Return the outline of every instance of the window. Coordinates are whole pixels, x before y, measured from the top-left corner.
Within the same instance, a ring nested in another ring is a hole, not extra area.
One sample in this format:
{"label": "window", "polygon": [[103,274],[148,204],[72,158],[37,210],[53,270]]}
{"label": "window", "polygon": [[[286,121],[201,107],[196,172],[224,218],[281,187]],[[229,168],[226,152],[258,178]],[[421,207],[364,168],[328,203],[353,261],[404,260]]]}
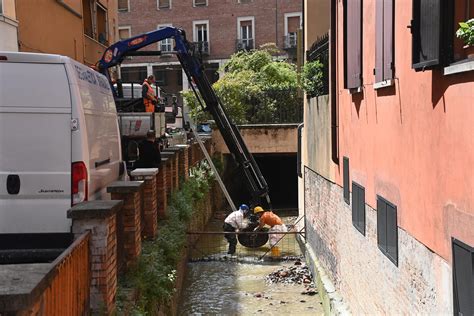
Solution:
{"label": "window", "polygon": [[4,1],[0,0],[0,15],[4,14],[3,13],[3,9],[2,4],[3,6],[3,2]]}
{"label": "window", "polygon": [[156,84],[156,85],[161,86],[166,86],[167,84],[167,71],[166,69],[162,69],[155,67],[153,67],[153,75],[155,76]]}
{"label": "window", "polygon": [[458,0],[454,1],[434,0],[413,0],[413,14],[411,27],[412,37],[412,68],[419,72],[427,69],[431,69],[439,65],[443,66],[466,59],[462,46],[465,44],[454,35],[459,26],[459,22],[467,20],[474,17],[474,0]]}
{"label": "window", "polygon": [[352,181],[352,221],[353,225],[361,234],[365,236],[365,188],[360,185]]}
{"label": "window", "polygon": [[91,1],[89,0],[83,0],[83,20],[84,34],[92,38],[94,37],[93,25],[92,16],[92,10]]}
{"label": "window", "polygon": [[347,157],[343,157],[343,194],[344,200],[349,206],[350,204],[350,190],[349,186],[350,182],[349,173],[349,158]]}
{"label": "window", "polygon": [[158,10],[165,9],[171,9],[171,0],[157,0],[157,6]]}
{"label": "window", "polygon": [[253,0],[238,0],[238,3],[240,3],[244,4],[253,2]]}
{"label": "window", "polygon": [[193,6],[195,7],[202,6],[206,6],[208,5],[207,0],[193,0]]}
{"label": "window", "polygon": [[474,315],[474,299],[473,301],[474,293],[474,248],[454,238],[452,242],[453,252],[453,297],[454,315]]}
{"label": "window", "polygon": [[254,48],[254,31],[255,33],[254,24],[254,17],[242,17],[237,19],[237,32],[238,36],[236,48],[237,51],[242,50],[249,50]]}
{"label": "window", "polygon": [[108,18],[107,9],[101,5],[97,1],[91,0],[82,0],[83,8],[83,20],[84,34],[96,40],[105,45],[108,45]]}
{"label": "window", "polygon": [[441,17],[441,0],[413,0],[413,16],[411,28],[412,34],[412,67],[416,70],[423,70],[432,66],[440,64]]}
{"label": "window", "polygon": [[362,17],[362,0],[344,0],[344,89],[356,89],[362,86]]}
{"label": "window", "polygon": [[397,213],[397,207],[391,203],[379,196],[377,196],[377,240],[379,249],[398,267],[398,236]]}
{"label": "window", "polygon": [[108,45],[108,28],[107,13],[107,9],[100,5],[98,3],[96,8],[97,12],[97,40],[101,43],[105,45]]}
{"label": "window", "polygon": [[129,10],[129,0],[118,0],[118,11],[121,12],[128,12]]}
{"label": "window", "polygon": [[392,79],[394,76],[394,62],[393,58],[394,44],[394,0],[377,0],[376,5],[376,43],[375,66],[374,72],[376,81],[378,83]]}
{"label": "window", "polygon": [[147,76],[147,68],[148,67],[145,66],[141,67],[121,67],[121,78],[123,82],[128,83],[143,83],[144,80]]}
{"label": "window", "polygon": [[129,26],[125,26],[123,27],[119,27],[118,30],[119,39],[122,40],[127,39],[131,37],[131,27]]}
{"label": "window", "polygon": [[[158,50],[160,50],[162,52],[172,52],[173,50],[173,40],[170,38],[168,38],[163,40],[158,43]],[[173,26],[170,24],[161,24],[163,25],[158,25],[157,28],[158,30],[166,27]]]}
{"label": "window", "polygon": [[201,52],[209,54],[209,22],[207,21],[193,21],[193,39],[198,45],[199,49]]}
{"label": "window", "polygon": [[297,44],[297,33],[301,26],[301,13],[286,13],[285,15],[284,28],[285,33],[284,42],[284,48],[296,48]]}

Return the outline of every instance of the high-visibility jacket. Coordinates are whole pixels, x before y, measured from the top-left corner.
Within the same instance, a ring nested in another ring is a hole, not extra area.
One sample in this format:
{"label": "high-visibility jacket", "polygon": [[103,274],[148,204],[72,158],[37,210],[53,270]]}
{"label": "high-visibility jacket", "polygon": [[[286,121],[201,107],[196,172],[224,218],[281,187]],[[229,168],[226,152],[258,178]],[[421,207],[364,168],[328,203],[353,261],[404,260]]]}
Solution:
{"label": "high-visibility jacket", "polygon": [[271,227],[278,225],[282,225],[283,223],[281,219],[277,215],[270,211],[266,211],[268,212],[264,212],[260,218],[260,225],[258,226],[262,227],[265,225],[267,225]]}
{"label": "high-visibility jacket", "polygon": [[146,79],[145,80],[143,84],[144,85],[146,85],[148,91],[146,97],[143,98],[143,102],[145,107],[145,111],[148,112],[154,112],[154,105],[153,101],[157,100],[156,99],[155,93],[153,89]]}

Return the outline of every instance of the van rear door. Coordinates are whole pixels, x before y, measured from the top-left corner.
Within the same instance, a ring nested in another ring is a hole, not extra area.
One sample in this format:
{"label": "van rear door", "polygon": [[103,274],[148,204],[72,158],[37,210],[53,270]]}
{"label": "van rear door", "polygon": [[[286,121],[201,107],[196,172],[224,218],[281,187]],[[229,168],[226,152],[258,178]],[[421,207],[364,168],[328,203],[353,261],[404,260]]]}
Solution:
{"label": "van rear door", "polygon": [[0,233],[53,232],[70,232],[70,221],[66,218],[66,213],[71,204],[71,97],[64,64],[33,63],[21,62],[0,62]]}

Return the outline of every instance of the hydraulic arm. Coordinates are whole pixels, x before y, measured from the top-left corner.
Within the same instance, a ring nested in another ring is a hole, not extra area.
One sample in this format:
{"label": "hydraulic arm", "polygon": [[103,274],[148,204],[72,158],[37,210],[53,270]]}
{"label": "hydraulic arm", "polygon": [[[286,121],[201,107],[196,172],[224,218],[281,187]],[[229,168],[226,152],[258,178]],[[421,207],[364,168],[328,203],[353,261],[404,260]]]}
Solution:
{"label": "hydraulic arm", "polygon": [[242,171],[248,188],[252,196],[252,205],[266,203],[267,208],[271,206],[268,186],[257,164],[248,149],[238,129],[227,114],[220,100],[213,89],[203,70],[203,66],[196,54],[195,45],[187,41],[184,30],[172,27],[167,27],[162,29],[139,35],[132,38],[120,41],[108,47],[98,65],[98,70],[102,73],[107,76],[112,87],[113,88],[108,69],[121,63],[126,56],[144,47],[162,40],[170,38],[174,39],[175,43],[175,53],[182,66],[183,69],[187,76],[191,86],[199,101],[205,110],[211,113],[221,133],[226,144]]}

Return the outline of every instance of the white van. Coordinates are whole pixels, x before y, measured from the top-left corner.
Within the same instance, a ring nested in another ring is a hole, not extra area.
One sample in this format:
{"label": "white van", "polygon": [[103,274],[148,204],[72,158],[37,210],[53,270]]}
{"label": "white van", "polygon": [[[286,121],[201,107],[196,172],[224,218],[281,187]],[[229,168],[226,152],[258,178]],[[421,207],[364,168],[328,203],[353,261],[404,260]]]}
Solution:
{"label": "white van", "polygon": [[86,200],[107,199],[106,188],[108,184],[118,179],[123,171],[117,115],[111,89],[105,76],[67,57],[56,55],[4,52],[0,52],[0,233],[57,232],[69,232],[72,226],[65,213],[71,206]]}

